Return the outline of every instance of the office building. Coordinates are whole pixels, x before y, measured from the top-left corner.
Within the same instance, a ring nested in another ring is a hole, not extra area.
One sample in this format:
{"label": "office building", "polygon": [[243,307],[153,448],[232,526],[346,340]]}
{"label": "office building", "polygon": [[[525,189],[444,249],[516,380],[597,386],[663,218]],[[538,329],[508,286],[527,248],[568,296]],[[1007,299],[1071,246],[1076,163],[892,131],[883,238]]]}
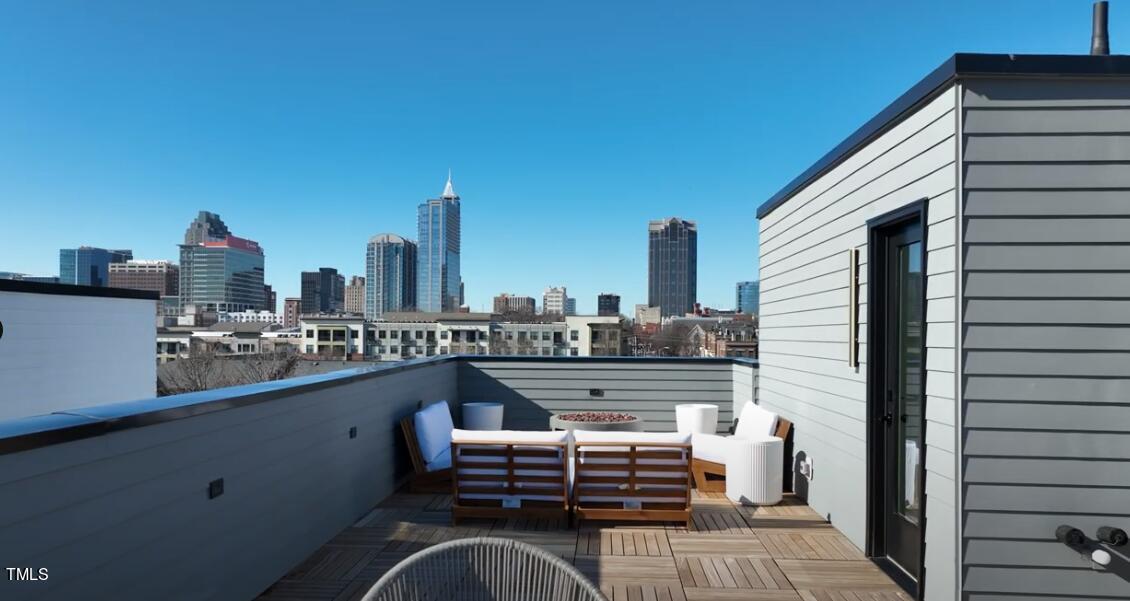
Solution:
{"label": "office building", "polygon": [[179,269],[177,265],[167,260],[131,260],[121,263],[109,263],[109,286],[115,288],[122,288],[138,290],[148,290],[156,292],[162,297],[169,296],[177,296],[179,292]]}
{"label": "office building", "polygon": [[565,306],[564,315],[568,316],[572,316],[577,314],[576,305],[576,297],[567,297],[565,301]]}
{"label": "office building", "polygon": [[275,314],[277,307],[277,296],[271,285],[264,285],[264,297],[265,301],[264,310]]}
{"label": "office building", "polygon": [[[233,312],[262,309],[266,305],[264,282],[264,252],[257,242],[228,234],[223,240],[211,240],[180,245],[180,302],[182,309],[193,306],[196,312]],[[190,226],[189,233],[195,232]]]}
{"label": "office building", "polygon": [[350,282],[345,285],[344,300],[344,309],[346,313],[363,314],[364,310],[365,288],[366,278],[362,276],[351,276]]}
{"label": "office building", "polygon": [[697,294],[697,226],[695,222],[674,217],[664,220],[649,221],[648,306],[658,306],[662,316],[680,316],[693,310]]}
{"label": "office building", "polygon": [[344,276],[340,275],[335,268],[323,267],[316,271],[301,273],[301,313],[305,315],[341,313],[344,309],[345,284]]}
{"label": "office building", "polygon": [[736,284],[736,302],[735,306],[738,313],[757,314],[759,309],[759,291],[760,285],[758,281],[743,281]]}
{"label": "office building", "polygon": [[568,314],[567,311],[569,298],[565,286],[559,287],[550,287],[545,289],[543,295],[542,314],[554,314],[563,315]]}
{"label": "office building", "polygon": [[225,240],[231,233],[218,214],[205,211],[200,211],[197,216],[190,224],[185,233],[184,240],[184,245],[197,245],[207,242],[217,242]]}
{"label": "office building", "polygon": [[505,293],[495,296],[493,302],[493,312],[497,314],[513,313],[534,314],[536,307],[536,302],[534,298],[529,296],[521,296]]}
{"label": "office building", "polygon": [[380,319],[384,313],[415,310],[417,289],[417,256],[418,248],[415,242],[395,234],[387,233],[374,236],[368,242],[366,252],[366,265],[364,314],[367,319]]}
{"label": "office building", "polygon": [[289,297],[284,299],[283,317],[284,315],[283,323],[284,327],[290,328],[298,325],[301,312],[301,298]]}
{"label": "office building", "polygon": [[448,312],[457,310],[461,303],[460,240],[461,232],[460,197],[454,192],[450,172],[441,198],[428,200],[418,206],[418,237],[417,292],[416,299],[418,310],[425,312]]}
{"label": "office building", "polygon": [[615,294],[607,293],[598,294],[598,300],[597,304],[598,310],[597,312],[598,316],[616,316],[620,315],[620,296]]}
{"label": "office building", "polygon": [[64,284],[81,285],[100,287],[107,287],[109,283],[109,265],[113,263],[121,263],[133,259],[132,250],[114,250],[84,246],[76,248],[59,250],[59,281]]}

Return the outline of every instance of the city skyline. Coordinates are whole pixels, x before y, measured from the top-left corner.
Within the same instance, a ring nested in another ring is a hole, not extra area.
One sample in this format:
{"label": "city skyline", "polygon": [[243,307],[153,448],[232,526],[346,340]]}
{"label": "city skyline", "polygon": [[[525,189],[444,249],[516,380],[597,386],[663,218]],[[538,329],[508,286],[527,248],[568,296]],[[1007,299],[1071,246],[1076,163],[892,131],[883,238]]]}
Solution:
{"label": "city skyline", "polygon": [[[445,171],[452,168],[469,203],[463,219],[462,275],[471,309],[483,309],[502,290],[538,297],[546,285],[567,284],[582,313],[594,313],[597,293],[616,291],[627,308],[646,301],[646,242],[640,230],[645,221],[674,213],[699,222],[699,302],[720,308],[732,304],[734,282],[756,279],[758,233],[752,209],[890,102],[958,47],[966,51],[1076,53],[1089,30],[1073,2],[1005,2],[990,12],[967,0],[954,5],[888,7],[826,2],[795,4],[723,3],[713,8],[666,5],[647,12],[622,4],[523,5],[506,10],[453,3],[441,9],[417,5],[323,7],[313,25],[308,7],[274,5],[270,27],[261,28],[261,8],[200,3],[171,12],[120,3],[113,19],[58,19],[55,11],[31,4],[9,10],[5,22],[23,35],[0,38],[0,69],[19,93],[0,96],[0,110],[9,126],[0,138],[0,200],[18,224],[0,240],[0,270],[55,276],[59,248],[129,246],[138,257],[177,260],[174,243],[197,210],[213,211],[268,250],[266,278],[282,298],[299,295],[299,272],[327,264],[349,276],[364,274],[363,244],[378,231],[415,235],[415,205],[439,191]],[[814,34],[812,52],[781,52],[797,43],[789,30],[773,24],[803,22]],[[302,230],[333,231],[314,250],[299,242]],[[1118,17],[1110,23],[1117,53],[1130,22]],[[445,31],[448,43],[418,48],[437,31]],[[998,14],[1015,14],[1023,21],[1002,30]],[[907,29],[907,20],[929,22],[930,28]]]}

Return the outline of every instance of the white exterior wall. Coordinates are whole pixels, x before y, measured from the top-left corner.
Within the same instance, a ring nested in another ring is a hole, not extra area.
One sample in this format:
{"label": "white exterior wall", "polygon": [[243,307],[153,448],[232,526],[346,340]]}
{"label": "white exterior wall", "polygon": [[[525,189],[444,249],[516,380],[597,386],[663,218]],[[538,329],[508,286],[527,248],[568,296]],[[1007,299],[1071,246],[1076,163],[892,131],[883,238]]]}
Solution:
{"label": "white exterior wall", "polygon": [[0,339],[0,420],[77,409],[110,403],[156,397],[155,300],[0,291],[0,321],[3,325],[3,335]]}
{"label": "white exterior wall", "polygon": [[[927,270],[927,463],[926,600],[931,601],[954,600],[956,573],[955,400],[955,260],[956,218],[956,89],[951,87],[798,192],[760,221],[760,358],[759,391],[761,404],[795,422],[795,450],[813,459],[814,477],[808,484],[808,503],[862,549],[866,546],[866,460],[867,220],[928,197]],[[859,368],[848,366],[848,263],[846,250],[859,248]]]}

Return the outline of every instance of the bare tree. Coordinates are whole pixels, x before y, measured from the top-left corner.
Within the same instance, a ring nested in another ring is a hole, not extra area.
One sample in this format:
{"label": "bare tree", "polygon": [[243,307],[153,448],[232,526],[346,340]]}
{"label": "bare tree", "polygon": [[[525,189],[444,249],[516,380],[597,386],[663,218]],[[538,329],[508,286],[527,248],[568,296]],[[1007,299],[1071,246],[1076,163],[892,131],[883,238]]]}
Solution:
{"label": "bare tree", "polygon": [[300,359],[296,352],[284,352],[226,357],[218,353],[214,344],[201,344],[194,347],[191,357],[159,365],[157,386],[159,396],[208,390],[217,388],[284,379],[294,374]]}

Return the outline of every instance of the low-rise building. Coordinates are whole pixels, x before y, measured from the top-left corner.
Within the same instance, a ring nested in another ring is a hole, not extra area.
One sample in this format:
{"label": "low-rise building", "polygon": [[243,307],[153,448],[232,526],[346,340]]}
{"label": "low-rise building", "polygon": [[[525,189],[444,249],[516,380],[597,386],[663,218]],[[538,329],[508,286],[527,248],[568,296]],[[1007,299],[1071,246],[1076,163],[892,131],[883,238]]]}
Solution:
{"label": "low-rise building", "polygon": [[241,312],[224,312],[218,313],[218,323],[262,323],[266,324],[271,323],[281,326],[285,326],[285,317],[286,316],[268,311],[245,311]]}
{"label": "low-rise building", "polygon": [[363,360],[365,355],[364,343],[369,326],[361,316],[344,315],[302,316],[299,327],[302,333],[300,351],[303,355],[352,360]]}
{"label": "low-rise building", "polygon": [[536,303],[535,298],[528,296],[520,296],[512,294],[504,293],[494,297],[493,303],[493,310],[495,314],[516,313],[527,313],[531,314],[535,313]]}

